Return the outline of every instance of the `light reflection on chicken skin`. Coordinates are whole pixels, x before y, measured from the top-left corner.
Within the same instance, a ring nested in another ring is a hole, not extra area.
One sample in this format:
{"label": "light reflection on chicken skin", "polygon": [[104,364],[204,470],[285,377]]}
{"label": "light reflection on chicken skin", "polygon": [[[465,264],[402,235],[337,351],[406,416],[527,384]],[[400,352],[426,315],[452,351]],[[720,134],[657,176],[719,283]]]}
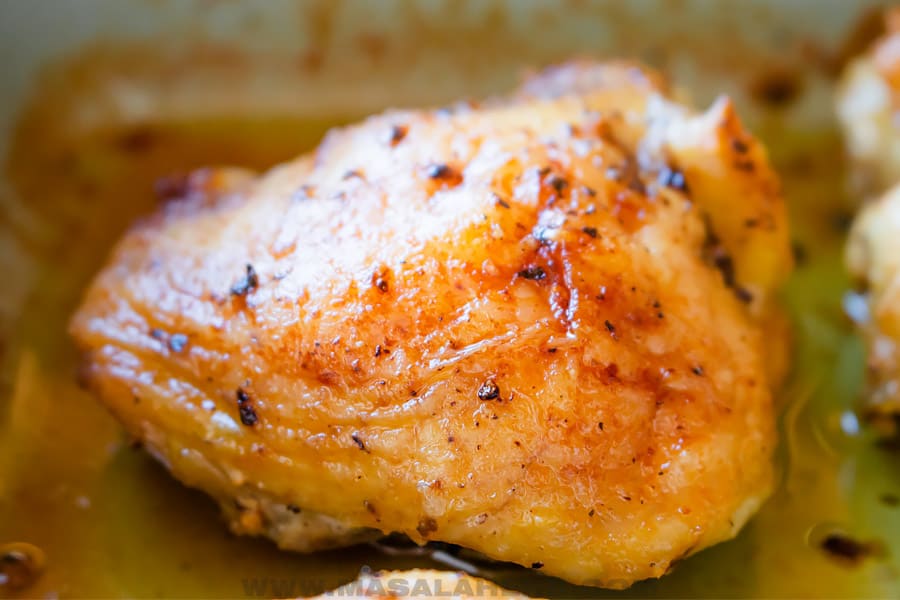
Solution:
{"label": "light reflection on chicken skin", "polygon": [[784,368],[774,295],[791,268],[787,223],[779,186],[761,146],[743,130],[727,98],[700,115],[667,101],[660,77],[630,64],[577,62],[546,70],[508,98],[432,111],[393,111],[330,133],[316,151],[258,177],[226,169],[201,172],[171,190],[174,199],[126,235],[87,294],[70,327],[85,356],[85,379],[130,431],[180,479],[219,498],[235,532],[267,535],[287,549],[312,550],[402,532],[420,544],[433,539],[454,543],[579,583],[616,587],[665,573],[675,561],[735,534],[771,490],[774,437],[771,387]]}

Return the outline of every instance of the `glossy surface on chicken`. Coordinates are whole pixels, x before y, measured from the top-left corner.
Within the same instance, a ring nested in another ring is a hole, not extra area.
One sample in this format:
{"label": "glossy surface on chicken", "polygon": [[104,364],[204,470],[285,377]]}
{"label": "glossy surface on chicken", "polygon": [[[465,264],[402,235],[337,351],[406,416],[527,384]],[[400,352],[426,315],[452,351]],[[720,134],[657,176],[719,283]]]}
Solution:
{"label": "glossy surface on chicken", "polygon": [[852,275],[857,279],[865,293],[860,296],[848,296],[847,304],[851,315],[861,327],[867,342],[867,373],[869,377],[869,391],[866,402],[868,413],[887,436],[897,434],[900,423],[900,357],[897,346],[900,341],[900,186],[895,186],[877,201],[866,206],[854,222],[847,248],[847,265]]}
{"label": "glossy surface on chicken", "polygon": [[841,77],[837,93],[837,113],[844,132],[847,154],[854,164],[851,179],[855,195],[860,198],[879,194],[900,180],[900,121],[895,117],[900,107],[900,8],[886,10],[884,17],[885,33],[873,42],[868,50],[849,63]]}
{"label": "glossy surface on chicken", "polygon": [[316,152],[256,179],[244,172],[207,171],[162,187],[168,202],[122,240],[72,321],[71,329],[86,358],[84,378],[131,432],[180,479],[219,498],[236,532],[269,535],[285,548],[308,550],[402,532],[418,542],[445,540],[580,583],[618,587],[665,573],[676,560],[735,534],[771,490],[774,437],[770,386],[783,369],[773,296],[790,269],[789,239],[779,186],[760,145],[743,130],[726,98],[699,116],[666,101],[658,77],[629,65],[576,63],[535,76],[511,98],[429,112],[391,112],[331,133]]}
{"label": "glossy surface on chicken", "polygon": [[524,595],[504,589],[487,580],[470,576],[462,572],[415,569],[407,571],[394,571],[371,573],[365,572],[355,581],[316,597],[322,599],[335,597],[346,598],[375,598],[420,597],[469,598],[508,598],[512,600],[530,598]]}

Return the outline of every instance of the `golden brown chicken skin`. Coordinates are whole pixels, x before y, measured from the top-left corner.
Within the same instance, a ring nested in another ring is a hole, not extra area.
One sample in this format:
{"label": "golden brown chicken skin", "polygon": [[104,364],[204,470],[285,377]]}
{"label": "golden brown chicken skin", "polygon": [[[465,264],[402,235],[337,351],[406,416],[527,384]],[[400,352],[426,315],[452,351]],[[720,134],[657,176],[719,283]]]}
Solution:
{"label": "golden brown chicken skin", "polygon": [[885,32],[845,69],[838,93],[838,114],[842,124],[848,153],[852,161],[851,179],[855,196],[859,201],[868,200],[855,220],[847,246],[847,266],[864,294],[848,296],[847,308],[860,327],[867,346],[868,392],[862,409],[879,430],[888,436],[900,433],[900,357],[896,348],[900,337],[900,224],[900,71],[900,7],[885,10],[883,17]]}
{"label": "golden brown chicken skin", "polygon": [[864,294],[848,296],[847,307],[863,332],[867,346],[867,371],[869,388],[864,408],[867,415],[881,432],[888,436],[900,434],[900,353],[897,346],[900,341],[900,186],[895,186],[881,198],[865,206],[853,224],[847,248],[847,264],[851,273],[857,280]]}
{"label": "golden brown chicken skin", "polygon": [[181,480],[219,498],[236,532],[267,535],[287,549],[310,550],[401,532],[417,542],[447,541],[579,583],[615,587],[664,574],[676,560],[734,535],[770,492],[774,439],[771,389],[783,341],[769,331],[776,291],[790,269],[789,237],[779,186],[760,145],[743,130],[727,98],[700,115],[668,102],[658,76],[631,65],[582,62],[556,67],[536,76],[508,98],[432,111],[393,111],[330,133],[316,151],[257,178],[236,171],[202,171],[172,188],[162,209],[126,234],[89,290],[70,327],[86,358],[85,379],[128,429]]}
{"label": "golden brown chicken skin", "polygon": [[900,106],[900,7],[885,10],[883,17],[884,33],[873,41],[867,50],[851,60],[841,75],[836,98],[837,114],[844,133],[847,154],[852,162],[851,180],[853,193],[860,199],[879,194],[900,180],[900,121],[897,117]]}

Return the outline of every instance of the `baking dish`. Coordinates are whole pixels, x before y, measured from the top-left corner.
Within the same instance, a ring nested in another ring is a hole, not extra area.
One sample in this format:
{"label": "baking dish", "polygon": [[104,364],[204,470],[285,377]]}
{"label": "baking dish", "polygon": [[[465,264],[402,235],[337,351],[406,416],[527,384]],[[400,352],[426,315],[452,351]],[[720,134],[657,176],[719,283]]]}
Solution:
{"label": "baking dish", "polygon": [[[153,179],[208,162],[244,163],[259,169],[310,148],[328,125],[395,105],[437,105],[460,96],[480,96],[508,88],[525,70],[577,55],[637,57],[658,66],[701,106],[723,91],[733,96],[765,140],[784,177],[802,262],[786,296],[796,325],[795,372],[782,395],[782,486],[737,540],[704,551],[659,581],[642,582],[623,594],[641,596],[896,596],[900,515],[886,500],[897,495],[896,455],[877,447],[851,412],[861,381],[861,350],[839,307],[847,282],[840,263],[841,223],[848,215],[842,187],[841,145],[832,123],[831,79],[837,50],[868,3],[799,1],[785,2],[310,2],[92,1],[75,3],[6,2],[0,8],[0,48],[7,74],[0,103],[3,147],[8,165],[3,187],[2,264],[7,275],[2,296],[3,374],[0,542],[30,542],[46,554],[45,570],[23,595],[236,597],[305,595],[351,580],[364,564],[374,569],[436,564],[426,556],[380,552],[368,546],[307,556],[279,552],[264,541],[229,537],[207,499],[178,485],[144,455],[130,448],[111,419],[75,384],[76,358],[65,336],[65,323],[83,286],[127,223],[151,208]],[[480,568],[503,585],[535,595],[592,596],[614,592],[572,586],[520,570],[479,562]],[[836,531],[877,547],[876,555],[858,563],[832,557],[820,547]]]}

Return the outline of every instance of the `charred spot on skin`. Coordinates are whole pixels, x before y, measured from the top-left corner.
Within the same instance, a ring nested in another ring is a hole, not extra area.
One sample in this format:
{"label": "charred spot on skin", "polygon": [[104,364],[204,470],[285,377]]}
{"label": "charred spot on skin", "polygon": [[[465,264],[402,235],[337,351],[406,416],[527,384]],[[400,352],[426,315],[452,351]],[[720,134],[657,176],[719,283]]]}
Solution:
{"label": "charred spot on skin", "polygon": [[[618,379],[619,369],[617,363],[609,363],[604,370],[607,376],[611,379]],[[615,329],[607,320],[607,327],[610,332],[614,333]],[[612,329],[608,328],[612,327]]]}
{"label": "charred spot on skin", "polygon": [[518,272],[518,275],[523,278],[528,280],[539,281],[545,279],[546,273],[544,269],[540,266],[530,266]]}
{"label": "charred spot on skin", "polygon": [[437,523],[432,517],[424,517],[420,519],[416,529],[420,536],[427,539],[432,533],[436,532],[438,528]]}
{"label": "charred spot on skin", "polygon": [[433,163],[426,168],[425,172],[427,177],[432,180],[441,184],[445,187],[453,187],[460,184],[463,179],[462,173],[445,163]]}
{"label": "charred spot on skin", "polygon": [[408,127],[404,125],[392,125],[388,133],[387,139],[388,143],[391,147],[396,147],[406,136],[408,132]]}
{"label": "charred spot on skin", "polygon": [[233,296],[243,297],[257,289],[259,281],[258,276],[254,268],[251,264],[246,264],[245,269],[245,274],[243,278],[232,286],[230,291]]}
{"label": "charred spot on skin", "polygon": [[240,419],[242,424],[251,427],[257,423],[258,417],[252,405],[250,395],[242,388],[238,388],[236,394],[238,405]]}
{"label": "charred spot on skin", "polygon": [[531,563],[531,568],[534,569],[540,569],[544,566],[542,562],[538,561]]}
{"label": "charred spot on skin", "polygon": [[857,566],[864,560],[871,557],[882,557],[884,553],[884,547],[880,541],[863,542],[841,533],[832,533],[825,537],[819,544],[821,549],[831,558],[848,566]]}
{"label": "charred spot on skin", "polygon": [[691,370],[694,375],[699,376],[703,376],[705,372],[704,371],[703,367],[699,365],[695,366],[694,366]]}
{"label": "charred spot on skin", "polygon": [[548,177],[547,182],[550,187],[558,194],[562,194],[568,185],[567,181],[558,175],[553,174]]}
{"label": "charred spot on skin", "polygon": [[483,401],[489,401],[496,400],[500,395],[500,391],[499,387],[493,378],[489,378],[480,385],[477,392],[477,397]]}
{"label": "charred spot on skin", "polygon": [[605,327],[613,339],[618,339],[616,329],[614,325],[608,320],[605,320],[604,323]]}
{"label": "charred spot on skin", "polygon": [[286,509],[290,512],[294,514],[298,514],[302,511],[301,510],[297,505],[293,504],[286,504]]}
{"label": "charred spot on skin", "polygon": [[598,231],[596,228],[587,226],[582,228],[582,232],[586,234],[590,237],[596,239],[598,236]]}
{"label": "charred spot on skin", "polygon": [[739,299],[743,302],[748,303],[752,301],[752,295],[746,290],[737,285],[735,268],[733,260],[724,247],[717,236],[712,230],[707,222],[707,236],[703,248],[703,254],[707,261],[721,273],[723,281],[726,287],[732,289]]}
{"label": "charred spot on skin", "polygon": [[744,154],[749,151],[749,147],[746,142],[738,138],[733,138],[731,141],[731,146],[734,151],[739,154]]}
{"label": "charred spot on skin", "polygon": [[329,369],[324,369],[318,373],[317,380],[321,383],[328,386],[332,386],[338,384],[340,381],[340,375],[336,371]]}
{"label": "charred spot on skin", "polygon": [[734,288],[734,292],[736,296],[741,302],[745,304],[749,304],[753,302],[753,295],[750,291],[745,288],[739,286]]}

